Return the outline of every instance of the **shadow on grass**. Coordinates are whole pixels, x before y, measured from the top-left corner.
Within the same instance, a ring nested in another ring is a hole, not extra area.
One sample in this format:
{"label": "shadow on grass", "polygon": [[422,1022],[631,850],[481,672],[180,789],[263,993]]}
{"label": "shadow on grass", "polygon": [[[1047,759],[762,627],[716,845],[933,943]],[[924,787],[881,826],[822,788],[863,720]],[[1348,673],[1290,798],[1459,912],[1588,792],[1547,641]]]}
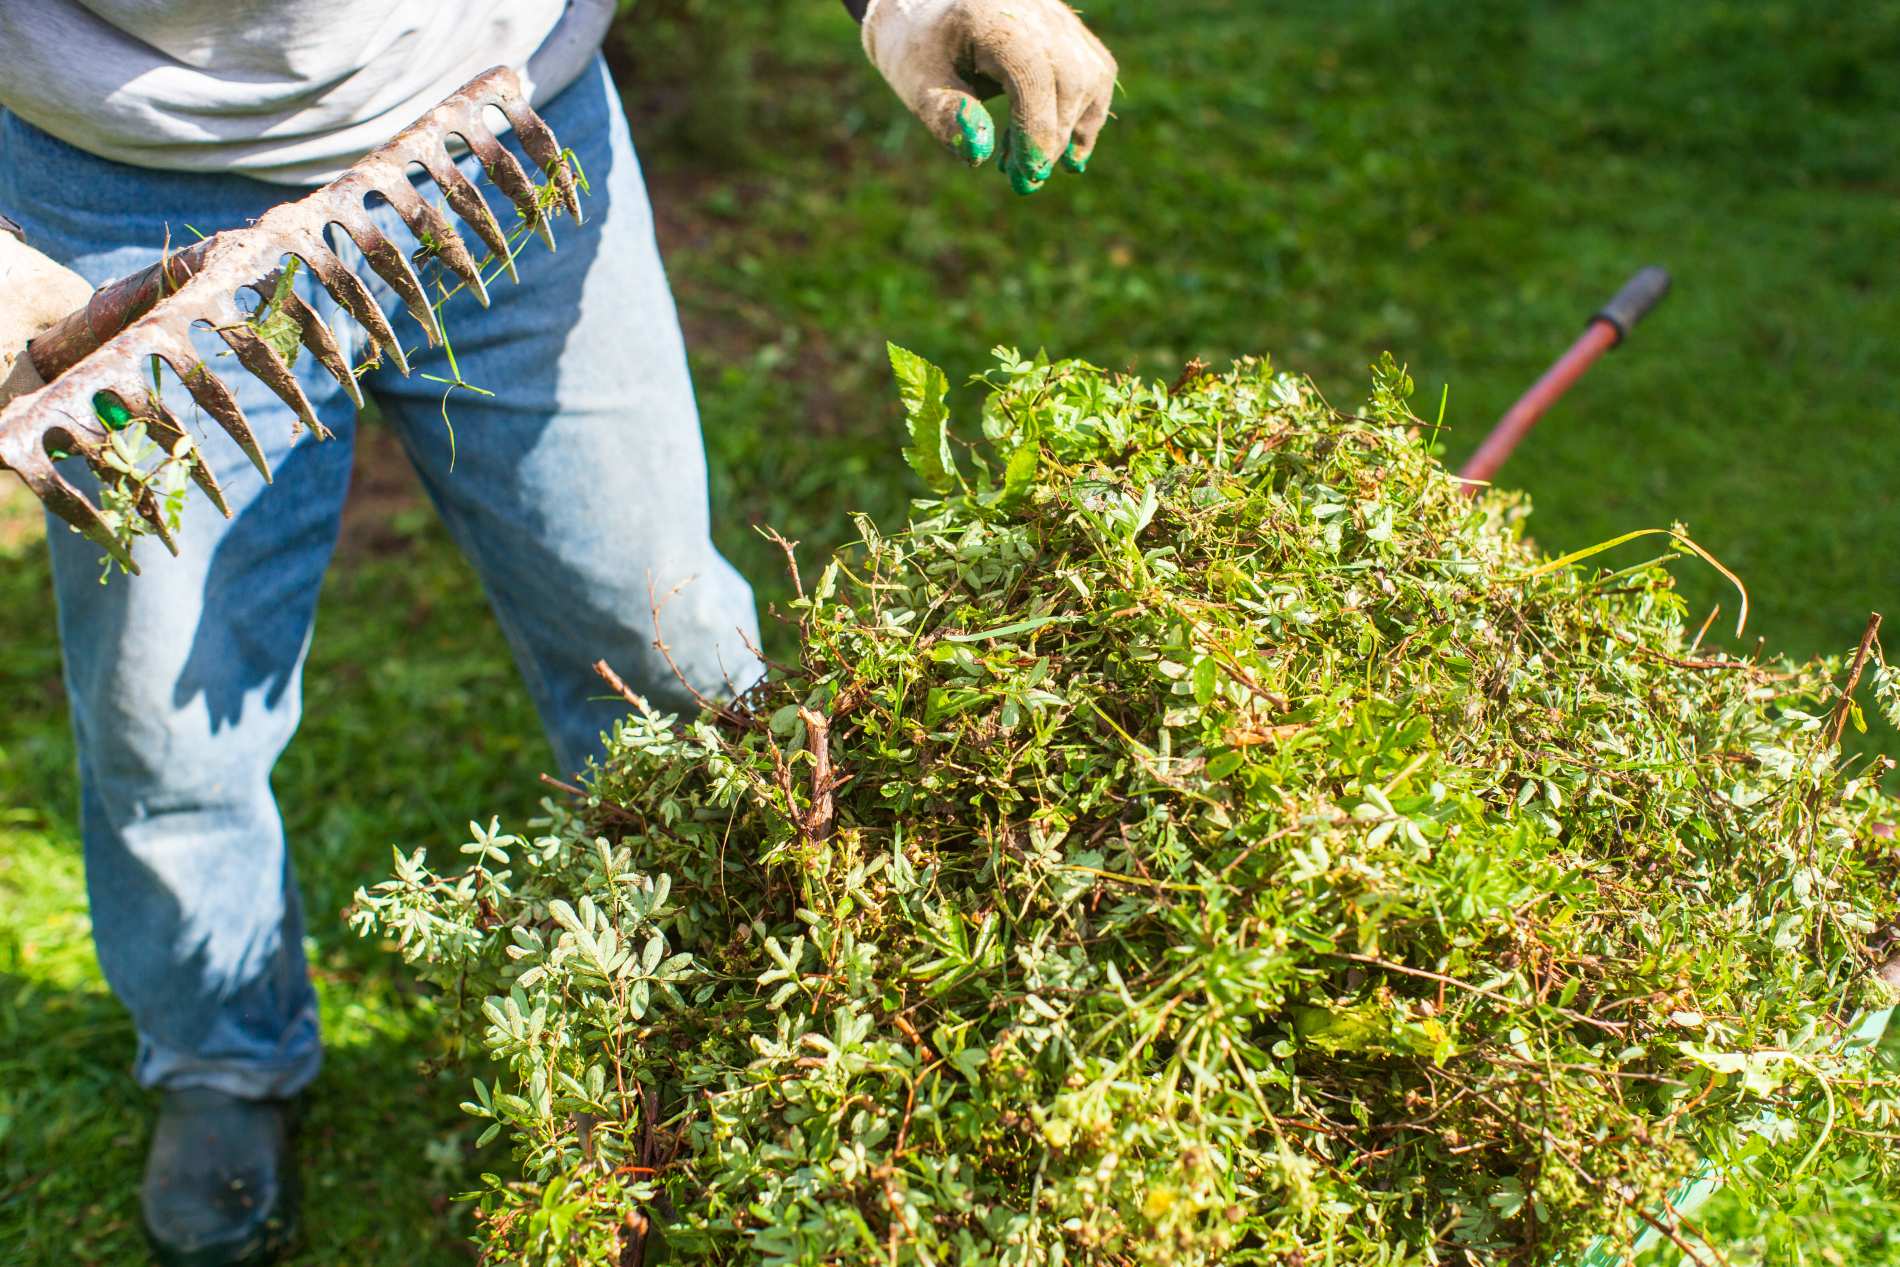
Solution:
{"label": "shadow on grass", "polygon": [[[129,1019],[103,989],[55,990],[10,968],[0,976],[0,1190],[0,1242],[8,1246],[6,1262],[24,1267],[144,1261],[136,1192],[157,1097],[136,1087],[127,1072],[134,1041]],[[470,1183],[469,1133],[458,1128],[461,1076],[416,1077],[418,1032],[376,1039],[348,1038],[327,1050],[325,1071],[309,1093],[298,1147],[303,1163],[305,1232],[293,1263],[449,1263],[464,1260],[471,1220],[450,1198]]]}

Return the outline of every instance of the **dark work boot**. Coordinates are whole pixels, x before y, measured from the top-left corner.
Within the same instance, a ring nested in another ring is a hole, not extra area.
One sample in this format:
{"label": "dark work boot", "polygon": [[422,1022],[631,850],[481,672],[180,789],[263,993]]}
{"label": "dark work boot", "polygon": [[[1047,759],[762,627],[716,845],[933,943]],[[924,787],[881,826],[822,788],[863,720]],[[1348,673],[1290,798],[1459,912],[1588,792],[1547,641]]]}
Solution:
{"label": "dark work boot", "polygon": [[290,1104],[286,1101],[248,1101],[205,1088],[165,1092],[141,1189],[142,1216],[159,1263],[167,1267],[244,1267],[271,1262],[288,1244],[295,1230],[297,1193],[295,1162],[290,1146]]}

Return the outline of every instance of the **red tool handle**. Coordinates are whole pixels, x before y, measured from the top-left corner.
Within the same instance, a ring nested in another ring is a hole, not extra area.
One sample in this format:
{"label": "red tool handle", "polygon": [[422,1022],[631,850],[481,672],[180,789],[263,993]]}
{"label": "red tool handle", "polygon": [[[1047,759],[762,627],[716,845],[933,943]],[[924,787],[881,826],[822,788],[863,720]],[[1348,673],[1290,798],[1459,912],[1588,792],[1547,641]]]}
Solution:
{"label": "red tool handle", "polygon": [[115,280],[96,290],[86,305],[41,333],[28,344],[28,352],[41,379],[50,383],[147,312],[201,269],[215,239],[207,238],[166,256],[158,262],[126,278]]}
{"label": "red tool handle", "polygon": [[1540,418],[1603,353],[1621,343],[1631,329],[1658,304],[1670,289],[1671,279],[1666,270],[1651,265],[1636,273],[1603,308],[1594,314],[1584,332],[1512,406],[1459,471],[1460,478],[1471,482],[1465,492],[1475,494],[1480,483],[1489,482]]}

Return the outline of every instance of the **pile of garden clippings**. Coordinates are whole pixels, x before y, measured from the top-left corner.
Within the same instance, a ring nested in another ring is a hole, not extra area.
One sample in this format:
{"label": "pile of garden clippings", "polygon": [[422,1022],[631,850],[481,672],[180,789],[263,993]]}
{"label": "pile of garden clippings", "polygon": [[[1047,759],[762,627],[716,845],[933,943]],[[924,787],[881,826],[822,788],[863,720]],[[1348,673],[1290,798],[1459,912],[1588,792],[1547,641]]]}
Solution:
{"label": "pile of garden clippings", "polygon": [[478,830],[463,872],[433,872],[419,850],[356,908],[440,987],[446,1024],[491,1061],[467,1109],[513,1141],[519,1178],[486,1178],[481,1232],[496,1261],[604,1263],[670,1259],[767,1264],[974,1264],[1564,1262],[1601,1233],[1614,1247],[1651,1227],[1687,1246],[1697,1233],[1663,1198],[1705,1156],[1762,1189],[1834,1166],[1891,1166],[1893,1077],[1846,1039],[1854,1015],[1890,1001],[1872,972],[1897,866],[1873,766],[1836,757],[1840,664],[1757,663],[1709,650],[1668,569],[1712,566],[1678,529],[1646,538],[1664,557],[1549,564],[1522,538],[1524,503],[1502,492],[1471,499],[1429,454],[1435,430],[1408,411],[1409,381],[1388,362],[1357,413],[1255,360],[1165,387],[1005,353],[972,450],[946,437],[942,372],[894,350],[914,443],[905,456],[939,496],[915,504],[908,532],[878,533],[806,575],[792,610],[800,651],[742,702],[679,720],[635,707],[579,809],[557,808],[537,839]]}

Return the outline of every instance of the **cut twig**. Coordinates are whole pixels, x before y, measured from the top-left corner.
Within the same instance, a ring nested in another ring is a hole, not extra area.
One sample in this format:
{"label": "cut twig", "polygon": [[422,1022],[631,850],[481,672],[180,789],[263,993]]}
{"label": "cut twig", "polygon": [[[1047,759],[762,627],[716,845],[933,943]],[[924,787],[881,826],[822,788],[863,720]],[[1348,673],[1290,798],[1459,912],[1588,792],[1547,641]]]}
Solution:
{"label": "cut twig", "polygon": [[1728,659],[1699,659],[1681,658],[1638,645],[1632,644],[1638,654],[1683,669],[1697,671],[1719,670],[1748,672],[1765,680],[1789,680],[1794,674],[1766,670],[1752,660]]}
{"label": "cut twig", "polygon": [[[1875,642],[1883,618],[1880,612],[1872,612],[1863,633],[1847,679],[1831,717],[1824,746],[1828,751],[1838,751],[1845,725],[1853,707],[1853,697]],[[1815,782],[1804,801],[1808,814],[1804,856],[1812,864],[1820,828],[1818,809],[1825,789],[1825,780]],[[1820,951],[1826,920],[1816,920],[1813,929],[1815,950]]]}
{"label": "cut twig", "polygon": [[1693,656],[1699,648],[1709,628],[1720,613],[1722,607],[1719,603],[1713,606],[1701,625],[1688,649],[1688,655]]}
{"label": "cut twig", "polygon": [[1196,356],[1188,361],[1179,376],[1170,387],[1168,393],[1171,397],[1178,394],[1196,380],[1205,374],[1210,368],[1209,363]]}
{"label": "cut twig", "polygon": [[892,1014],[893,1024],[918,1048],[921,1056],[926,1062],[933,1061],[935,1057],[926,1041],[913,1024],[903,1017],[901,1013]]}
{"label": "cut twig", "polygon": [[785,676],[795,676],[800,670],[797,666],[768,657],[747,632],[742,629],[738,631],[741,642],[759,664],[764,665],[769,670],[774,670]]}
{"label": "cut twig", "polygon": [[750,721],[704,694],[685,675],[674,659],[662,635],[660,613],[664,603],[676,595],[686,582],[674,587],[664,599],[658,598],[652,577],[650,573],[648,579],[650,616],[654,631],[653,646],[660,654],[675,678],[699,707],[704,711],[710,712],[729,724],[742,729],[750,727]]}
{"label": "cut twig", "polygon": [[637,709],[646,707],[645,701],[629,687],[605,659],[601,659],[593,666],[596,673],[606,682],[609,687],[627,703]]}
{"label": "cut twig", "polygon": [[[1521,1006],[1520,1002],[1502,993],[1443,974],[1399,964],[1373,956],[1354,953],[1334,952],[1339,958],[1380,968],[1384,970],[1434,981],[1512,1006]],[[1627,1023],[1606,1021],[1568,1008],[1558,1007],[1556,1011],[1570,1019],[1619,1035],[1628,1028]]]}
{"label": "cut twig", "polygon": [[804,819],[805,832],[814,842],[828,839],[832,829],[835,811],[833,793],[836,785],[833,780],[829,750],[829,720],[814,710],[800,706],[797,713],[807,730],[807,748],[813,758],[811,806]]}
{"label": "cut twig", "polygon": [[[560,780],[544,772],[539,775],[539,781],[544,785],[579,799],[585,800],[588,794],[580,787],[574,784]],[[596,668],[601,669],[606,668],[603,660]]]}
{"label": "cut twig", "polygon": [[1852,698],[1859,684],[1883,618],[1880,612],[1872,612],[1862,636],[1847,680],[1831,721],[1828,743],[1829,748],[1838,747],[1852,704]]}
{"label": "cut twig", "polygon": [[801,543],[788,540],[775,529],[767,527],[760,530],[761,534],[768,540],[779,546],[785,557],[788,571],[799,599],[803,600],[805,595],[795,554],[795,548]]}

